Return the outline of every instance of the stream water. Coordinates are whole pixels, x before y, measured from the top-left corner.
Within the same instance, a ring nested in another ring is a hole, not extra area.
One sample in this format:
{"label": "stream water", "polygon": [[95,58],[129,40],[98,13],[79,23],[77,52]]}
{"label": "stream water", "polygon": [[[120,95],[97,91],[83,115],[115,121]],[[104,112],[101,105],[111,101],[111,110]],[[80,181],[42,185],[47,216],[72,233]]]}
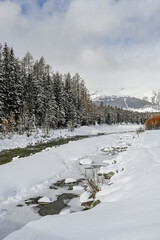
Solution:
{"label": "stream water", "polygon": [[122,132],[117,133],[112,132],[108,133],[99,133],[96,135],[83,135],[70,137],[66,138],[62,138],[56,139],[46,142],[38,143],[34,145],[30,145],[24,148],[18,148],[6,150],[0,151],[0,165],[5,164],[12,161],[13,158],[18,156],[19,158],[26,157],[32,154],[32,155],[41,151],[47,148],[60,146],[61,145],[66,144],[70,141],[77,141],[86,138],[97,137],[103,135],[120,134],[127,133],[131,133],[136,131],[124,131]]}
{"label": "stream water", "polygon": [[47,148],[60,146],[61,145],[66,144],[70,141],[75,141],[80,140],[85,138],[89,138],[91,136],[76,136],[72,137],[56,139],[46,142],[40,143],[36,143],[38,144],[28,146],[24,148],[18,148],[14,149],[4,150],[0,152],[0,165],[5,164],[12,161],[13,158],[18,156],[20,158],[29,156],[29,155],[37,153]]}

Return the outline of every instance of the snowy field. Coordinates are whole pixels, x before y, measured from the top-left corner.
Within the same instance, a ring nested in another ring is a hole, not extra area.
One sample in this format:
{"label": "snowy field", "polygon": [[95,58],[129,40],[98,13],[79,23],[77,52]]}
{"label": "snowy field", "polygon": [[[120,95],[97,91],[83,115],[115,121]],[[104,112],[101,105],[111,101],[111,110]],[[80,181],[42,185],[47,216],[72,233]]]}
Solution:
{"label": "snowy field", "polygon": [[[79,165],[91,164],[103,151],[103,161],[106,165],[98,170],[102,173],[115,172],[114,176],[110,179],[110,184],[104,184],[101,189],[96,195],[96,199],[102,202],[91,210],[74,213],[67,211],[59,215],[46,216],[30,222],[20,229],[7,236],[4,240],[17,240],[21,239],[28,240],[69,240],[78,239],[95,240],[99,239],[104,240],[160,240],[160,188],[159,184],[160,180],[160,131],[147,131],[138,135],[137,133],[114,134],[90,138],[68,143],[68,144],[42,152],[26,158],[16,160],[8,164],[0,166],[0,222],[4,219],[9,205],[18,203],[32,195],[38,193],[52,181],[61,178],[65,178],[66,182],[73,181],[79,178],[78,170],[74,167]],[[136,126],[119,126],[108,129],[104,126],[98,128],[96,132],[100,132],[100,128],[104,131],[119,132],[136,129]],[[111,151],[119,147],[128,150],[112,156],[110,160],[105,155],[106,151]],[[87,201],[87,195],[85,191],[79,188],[82,192],[80,198],[81,202]],[[49,200],[45,195],[43,199]],[[92,129],[95,133],[97,129]],[[91,129],[89,133],[93,133]]]}
{"label": "snowy field", "polygon": [[91,135],[95,135],[99,133],[107,133],[114,132],[127,131],[131,131],[137,129],[137,125],[133,124],[123,125],[115,125],[111,126],[107,125],[98,125],[98,124],[94,126],[84,126],[77,128],[72,132],[71,132],[66,129],[55,130],[51,130],[49,136],[47,137],[43,137],[44,133],[40,130],[29,137],[28,138],[26,134],[20,135],[14,134],[10,139],[8,138],[0,139],[0,151],[6,149],[23,148],[29,145],[32,145],[41,142],[46,142],[54,139],[61,138],[65,138],[71,136]]}

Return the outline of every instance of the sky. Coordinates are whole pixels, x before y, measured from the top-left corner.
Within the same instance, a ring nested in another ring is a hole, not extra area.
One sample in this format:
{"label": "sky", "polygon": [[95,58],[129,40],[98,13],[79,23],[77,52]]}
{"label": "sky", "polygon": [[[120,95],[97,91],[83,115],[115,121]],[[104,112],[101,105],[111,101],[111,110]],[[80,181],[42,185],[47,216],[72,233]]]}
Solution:
{"label": "sky", "polygon": [[78,72],[84,80],[89,91],[104,90],[113,94],[118,93],[132,93],[136,95],[153,90],[160,89],[160,0],[0,0],[0,43],[6,43],[14,48],[15,54],[21,59],[27,51],[33,55],[34,59],[38,59],[43,55],[47,63],[50,64],[55,72],[58,71],[63,73],[70,72],[72,75]]}

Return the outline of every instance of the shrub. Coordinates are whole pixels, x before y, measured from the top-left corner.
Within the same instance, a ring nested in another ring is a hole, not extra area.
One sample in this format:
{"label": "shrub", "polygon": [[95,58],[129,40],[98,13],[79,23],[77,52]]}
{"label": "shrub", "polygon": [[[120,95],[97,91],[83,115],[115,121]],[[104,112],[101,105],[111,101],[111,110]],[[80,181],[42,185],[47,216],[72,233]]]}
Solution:
{"label": "shrub", "polygon": [[145,129],[143,127],[139,127],[136,131],[137,134],[144,132]]}
{"label": "shrub", "polygon": [[84,170],[86,171],[83,173],[82,173],[85,178],[87,182],[88,187],[88,191],[89,191],[91,195],[90,194],[90,198],[95,198],[96,193],[100,191],[102,186],[105,182],[104,176],[99,176],[97,170],[93,169],[89,171]]}
{"label": "shrub", "polygon": [[147,130],[156,129],[160,129],[160,115],[156,114],[154,115],[150,118],[145,121],[145,127]]}

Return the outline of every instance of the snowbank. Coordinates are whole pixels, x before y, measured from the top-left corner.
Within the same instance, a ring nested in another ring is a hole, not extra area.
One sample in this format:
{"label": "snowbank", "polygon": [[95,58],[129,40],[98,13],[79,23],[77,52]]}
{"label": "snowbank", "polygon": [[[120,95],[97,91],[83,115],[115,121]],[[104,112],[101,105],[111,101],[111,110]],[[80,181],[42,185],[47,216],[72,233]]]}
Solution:
{"label": "snowbank", "polygon": [[[137,140],[133,139],[132,146],[128,151],[121,153],[116,159],[116,165],[125,169],[112,177],[113,184],[105,187],[97,195],[97,199],[101,199],[102,203],[92,210],[73,214],[60,215],[54,216],[48,216],[36,221],[29,223],[20,230],[9,235],[5,240],[15,240],[19,239],[28,240],[53,240],[70,240],[74,239],[81,240],[81,239],[86,240],[90,239],[95,240],[99,239],[104,240],[108,239],[115,240],[159,240],[160,238],[160,185],[159,186],[160,178],[160,131],[143,132]],[[108,141],[112,144],[113,138],[105,136],[99,138],[99,145]],[[91,146],[97,147],[94,141],[87,145],[88,152],[93,150]],[[86,141],[93,141],[89,139],[81,143],[82,145],[87,143]],[[77,156],[84,155],[84,150],[82,154],[77,153]]]}
{"label": "snowbank", "polygon": [[83,158],[85,159],[81,159],[79,163],[81,165],[88,165],[92,164],[92,160],[89,158]]}
{"label": "snowbank", "polygon": [[8,201],[14,201],[17,194],[18,199],[25,198],[27,193],[38,191],[43,186],[44,182],[48,182],[56,178],[61,176],[69,167],[68,161],[81,159],[85,157],[89,154],[94,153],[100,148],[106,144],[116,144],[119,139],[119,135],[110,135],[108,136],[102,136],[85,139],[69,143],[56,148],[52,148],[45,152],[41,152],[31,156],[23,158],[19,158],[15,161],[0,166],[0,202],[7,200]]}
{"label": "snowbank", "polygon": [[0,141],[0,151],[6,149],[23,148],[29,145],[38,143],[39,142],[44,142],[58,138],[64,138],[66,137],[80,135],[78,136],[85,135],[92,135],[100,133],[120,132],[121,131],[132,131],[136,130],[139,126],[134,124],[130,124],[126,125],[116,125],[112,126],[106,125],[84,126],[77,128],[72,132],[70,132],[66,129],[61,129],[53,131],[50,132],[50,136],[46,138],[42,137],[42,135],[43,135],[41,131],[33,136],[27,137],[26,134],[22,135],[18,135],[16,134],[10,139],[6,138],[2,140],[1,138]]}

